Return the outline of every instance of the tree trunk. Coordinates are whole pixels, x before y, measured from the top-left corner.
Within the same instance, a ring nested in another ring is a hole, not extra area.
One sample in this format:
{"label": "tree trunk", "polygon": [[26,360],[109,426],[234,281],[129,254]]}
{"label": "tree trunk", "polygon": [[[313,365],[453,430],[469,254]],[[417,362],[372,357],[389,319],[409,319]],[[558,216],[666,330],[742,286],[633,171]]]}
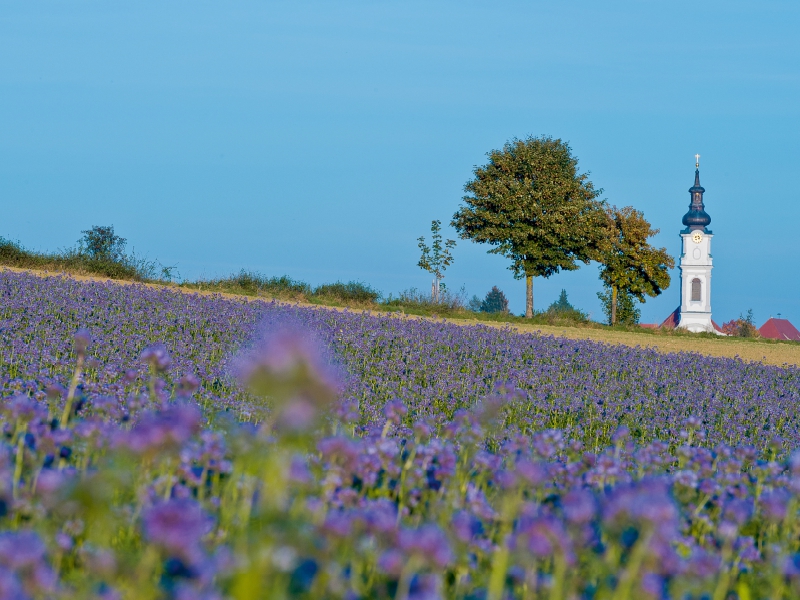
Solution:
{"label": "tree trunk", "polygon": [[612,326],[616,324],[617,316],[617,307],[618,291],[617,286],[613,285],[611,287],[611,324]]}
{"label": "tree trunk", "polygon": [[533,318],[533,276],[529,275],[526,278],[526,307],[525,318]]}

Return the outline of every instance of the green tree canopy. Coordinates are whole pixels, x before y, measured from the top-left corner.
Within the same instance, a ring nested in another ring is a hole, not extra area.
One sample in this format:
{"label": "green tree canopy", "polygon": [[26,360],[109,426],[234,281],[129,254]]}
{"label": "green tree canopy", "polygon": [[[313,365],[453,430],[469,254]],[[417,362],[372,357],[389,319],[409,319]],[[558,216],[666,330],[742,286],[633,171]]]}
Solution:
{"label": "green tree canopy", "polygon": [[503,292],[496,286],[493,286],[491,290],[489,291],[481,304],[480,311],[488,313],[508,313],[509,309],[509,304],[507,299]]}
{"label": "green tree canopy", "polygon": [[607,208],[607,243],[604,247],[601,262],[600,278],[610,290],[610,325],[617,322],[617,307],[619,293],[623,292],[641,302],[645,302],[645,296],[655,297],[670,285],[669,269],[674,267],[674,261],[665,248],[655,248],[647,240],[658,233],[644,217],[643,213],[631,207],[618,208],[613,206]]}
{"label": "green tree canopy", "polygon": [[533,277],[548,277],[562,270],[576,270],[579,262],[587,263],[599,257],[603,241],[605,220],[602,201],[597,200],[602,190],[596,189],[585,174],[578,173],[578,162],[567,143],[547,136],[511,140],[501,149],[488,152],[489,161],[486,165],[474,168],[474,178],[465,184],[464,204],[453,217],[452,224],[462,238],[495,246],[488,252],[503,255],[511,260],[510,268],[516,278],[527,278],[526,317],[533,317]]}
{"label": "green tree canopy", "polygon": [[91,229],[82,231],[83,236],[79,241],[79,250],[93,259],[115,262],[122,262],[125,257],[125,253],[126,239],[115,234],[113,225],[109,226],[93,226]]}

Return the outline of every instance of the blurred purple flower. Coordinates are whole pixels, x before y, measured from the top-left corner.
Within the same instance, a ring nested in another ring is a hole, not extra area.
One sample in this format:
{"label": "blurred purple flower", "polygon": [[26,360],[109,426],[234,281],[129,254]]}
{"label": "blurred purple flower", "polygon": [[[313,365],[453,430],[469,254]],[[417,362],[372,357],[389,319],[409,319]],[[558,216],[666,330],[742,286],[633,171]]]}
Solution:
{"label": "blurred purple flower", "polygon": [[402,421],[403,417],[408,413],[408,409],[402,401],[398,400],[393,400],[386,403],[383,410],[383,413],[387,421],[392,423],[395,425],[399,425]]}
{"label": "blurred purple flower", "polygon": [[483,527],[481,521],[468,512],[463,510],[456,513],[451,520],[451,525],[456,536],[459,540],[465,543],[469,543],[474,537],[483,534]]}
{"label": "blurred purple flower", "polygon": [[161,547],[168,555],[178,557],[190,564],[196,562],[202,557],[201,540],[211,529],[212,520],[195,500],[181,499],[179,500],[169,500],[153,506],[145,511],[142,518],[144,533],[148,540]]}
{"label": "blurred purple flower", "polygon": [[76,354],[80,355],[84,355],[92,341],[90,332],[86,328],[81,328],[76,331],[73,337],[73,343]]}
{"label": "blurred purple flower", "polygon": [[164,371],[171,365],[171,359],[164,344],[154,344],[143,351],[140,356],[140,360],[150,365],[152,369],[158,372]]}
{"label": "blurred purple flower", "polygon": [[791,498],[790,494],[785,489],[778,489],[764,492],[760,499],[761,508],[766,519],[772,522],[779,522],[786,518],[788,509],[788,505]]}
{"label": "blurred purple flower", "polygon": [[139,420],[135,427],[122,437],[119,443],[138,453],[172,447],[179,447],[199,432],[202,421],[202,415],[197,407],[191,404],[177,403],[158,411],[145,413]]}
{"label": "blurred purple flower", "polygon": [[437,525],[428,524],[415,529],[402,529],[399,534],[398,541],[398,547],[408,554],[415,554],[426,560],[425,564],[441,569],[445,567],[454,559],[447,536]]}
{"label": "blurred purple flower", "polygon": [[565,517],[570,523],[582,525],[588,523],[594,519],[597,511],[597,503],[595,497],[589,490],[583,489],[573,489],[562,498],[562,507]]}
{"label": "blurred purple flower", "polygon": [[395,577],[399,577],[406,563],[406,557],[402,552],[396,549],[388,549],[379,556],[377,565],[379,570],[387,574]]}
{"label": "blurred purple flower", "polygon": [[264,333],[251,350],[240,355],[234,362],[233,370],[241,382],[254,393],[272,400],[277,413],[275,420],[278,429],[293,432],[301,432],[312,428],[323,411],[331,405],[339,394],[342,384],[342,378],[325,354],[322,346],[311,333],[301,328],[285,326],[279,330]]}

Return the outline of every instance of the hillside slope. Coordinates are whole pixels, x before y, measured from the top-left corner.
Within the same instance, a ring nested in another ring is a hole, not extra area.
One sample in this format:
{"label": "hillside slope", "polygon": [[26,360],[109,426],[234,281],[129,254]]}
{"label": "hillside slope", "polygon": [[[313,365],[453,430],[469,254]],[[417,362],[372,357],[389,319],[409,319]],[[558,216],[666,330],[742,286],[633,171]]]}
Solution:
{"label": "hillside slope", "polygon": [[[753,339],[695,336],[677,336],[655,335],[651,333],[575,327],[551,326],[539,324],[529,325],[506,324],[466,319],[445,319],[455,324],[472,325],[479,323],[491,327],[508,327],[519,332],[534,332],[572,339],[586,339],[605,343],[635,347],[652,348],[662,353],[695,352],[710,356],[737,358],[747,361],[780,366],[787,365],[800,366],[800,344]],[[182,293],[233,297],[262,303],[265,299],[223,293],[188,290],[175,285],[155,284],[145,284],[93,276],[76,275],[0,266],[0,271],[26,272],[41,277],[62,276],[84,281],[107,281],[120,285],[142,285],[161,288],[166,287]],[[313,304],[317,308],[342,311],[350,309]],[[402,318],[416,319],[423,318],[412,315],[402,315]],[[376,314],[387,314],[380,311],[367,311]]]}

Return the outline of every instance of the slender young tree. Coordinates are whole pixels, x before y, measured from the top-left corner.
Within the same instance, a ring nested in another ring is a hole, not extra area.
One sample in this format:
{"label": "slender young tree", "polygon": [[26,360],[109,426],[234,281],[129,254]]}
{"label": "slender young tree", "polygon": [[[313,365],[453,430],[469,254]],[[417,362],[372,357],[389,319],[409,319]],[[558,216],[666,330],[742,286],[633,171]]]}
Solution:
{"label": "slender young tree", "polygon": [[644,217],[643,213],[631,207],[619,208],[612,206],[607,208],[607,243],[604,247],[601,262],[600,278],[610,290],[610,325],[617,324],[617,304],[620,291],[635,298],[641,302],[645,302],[645,296],[655,297],[670,285],[669,269],[674,267],[674,261],[665,248],[655,248],[647,240],[658,233]]}
{"label": "slender young tree", "polygon": [[439,302],[440,296],[440,282],[444,277],[444,271],[453,261],[451,251],[456,245],[456,240],[447,240],[443,243],[441,232],[441,220],[434,220],[431,225],[432,241],[431,248],[426,245],[424,236],[418,237],[418,245],[422,254],[417,266],[432,274],[434,277],[432,288],[432,302]]}
{"label": "slender young tree", "polygon": [[602,201],[597,199],[603,190],[596,189],[585,174],[578,173],[578,162],[567,143],[547,136],[511,140],[501,149],[488,152],[489,161],[486,165],[474,168],[474,177],[465,186],[464,204],[453,217],[452,224],[462,238],[495,246],[488,252],[503,255],[511,260],[510,268],[517,279],[526,278],[526,317],[533,317],[533,278],[539,276],[547,278],[563,270],[576,270],[579,262],[587,263],[599,257],[603,242],[605,218]]}

